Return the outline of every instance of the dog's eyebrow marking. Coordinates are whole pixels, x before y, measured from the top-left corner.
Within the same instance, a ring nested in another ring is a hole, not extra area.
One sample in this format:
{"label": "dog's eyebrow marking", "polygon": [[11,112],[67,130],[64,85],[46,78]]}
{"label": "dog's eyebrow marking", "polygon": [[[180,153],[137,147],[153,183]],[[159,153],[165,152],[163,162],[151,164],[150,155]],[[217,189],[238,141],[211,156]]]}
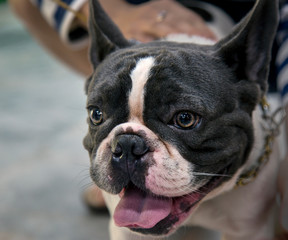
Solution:
{"label": "dog's eyebrow marking", "polygon": [[150,71],[154,64],[155,60],[154,58],[150,56],[151,57],[146,57],[139,60],[136,64],[135,68],[131,71],[130,75],[132,82],[132,88],[129,97],[129,106],[130,112],[129,121],[137,121],[143,123],[143,115],[142,117],[144,102],[144,87],[149,77]]}

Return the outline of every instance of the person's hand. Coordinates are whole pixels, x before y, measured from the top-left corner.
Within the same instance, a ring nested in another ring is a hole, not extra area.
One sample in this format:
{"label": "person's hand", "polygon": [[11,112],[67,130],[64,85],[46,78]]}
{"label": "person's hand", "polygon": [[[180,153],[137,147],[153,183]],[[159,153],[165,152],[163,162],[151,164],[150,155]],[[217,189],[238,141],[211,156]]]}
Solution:
{"label": "person's hand", "polygon": [[[116,23],[127,39],[134,39],[139,41],[146,42],[162,38],[170,34],[179,33],[185,33],[189,35],[197,35],[216,40],[216,38],[212,31],[208,28],[203,19],[197,14],[173,0],[162,0],[152,1],[138,5],[134,5],[127,3],[123,0],[99,0],[104,9],[115,23]],[[82,9],[82,13],[87,16],[89,15],[89,10],[87,5],[84,5]]]}

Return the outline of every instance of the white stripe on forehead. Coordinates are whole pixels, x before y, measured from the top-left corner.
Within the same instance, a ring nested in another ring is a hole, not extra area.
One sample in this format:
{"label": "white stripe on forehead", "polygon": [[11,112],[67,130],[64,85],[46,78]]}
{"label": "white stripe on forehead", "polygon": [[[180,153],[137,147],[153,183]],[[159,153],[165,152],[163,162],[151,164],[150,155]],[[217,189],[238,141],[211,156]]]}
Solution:
{"label": "white stripe on forehead", "polygon": [[132,88],[129,97],[129,104],[130,114],[129,121],[137,121],[143,122],[142,113],[143,113],[144,97],[144,86],[146,83],[149,77],[150,71],[154,64],[154,58],[150,56],[150,57],[143,58],[139,60],[136,64],[135,68],[131,71],[130,75],[132,82]]}

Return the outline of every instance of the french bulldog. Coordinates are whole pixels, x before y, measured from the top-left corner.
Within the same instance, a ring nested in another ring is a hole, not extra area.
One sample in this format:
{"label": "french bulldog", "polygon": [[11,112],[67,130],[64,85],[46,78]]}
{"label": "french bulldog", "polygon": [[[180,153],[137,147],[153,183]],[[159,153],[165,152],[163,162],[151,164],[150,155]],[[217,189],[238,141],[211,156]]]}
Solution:
{"label": "french bulldog", "polygon": [[[278,0],[258,0],[252,10],[233,30],[229,35],[212,44],[180,43],[169,41],[155,41],[147,43],[139,43],[127,40],[101,7],[97,0],[90,0],[91,11],[90,22],[91,45],[90,56],[95,71],[86,82],[88,120],[89,130],[83,142],[90,155],[91,165],[90,174],[92,179],[103,191],[111,216],[110,231],[112,240],[163,239],[177,231],[188,231],[182,226],[200,226],[202,230],[208,229],[221,232],[226,239],[257,240],[272,239],[274,234],[274,224],[277,168],[279,163],[275,150],[271,156],[272,160],[263,165],[257,177],[246,185],[236,188],[236,184],[244,173],[253,167],[264,153],[266,133],[261,126],[262,114],[257,106],[266,93],[271,50],[278,22]],[[199,235],[189,232],[189,239],[203,239]],[[177,235],[172,235],[172,239],[177,239]]]}

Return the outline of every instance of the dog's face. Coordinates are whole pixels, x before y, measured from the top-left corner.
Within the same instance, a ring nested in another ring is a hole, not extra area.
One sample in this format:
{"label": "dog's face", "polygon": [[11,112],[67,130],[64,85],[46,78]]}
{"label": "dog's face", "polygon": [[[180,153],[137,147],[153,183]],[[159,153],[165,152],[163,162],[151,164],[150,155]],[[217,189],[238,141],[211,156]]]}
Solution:
{"label": "dog's face", "polygon": [[266,88],[270,52],[277,21],[276,2],[269,0],[264,0],[259,2],[251,13],[236,28],[231,35],[212,46],[166,42],[153,42],[146,44],[133,44],[124,39],[114,25],[108,28],[104,24],[112,24],[104,15],[104,19],[98,19],[103,13],[97,2],[93,1],[91,5],[91,29],[92,40],[91,57],[95,70],[87,85],[88,98],[87,102],[89,131],[84,140],[84,145],[90,154],[91,162],[91,177],[99,187],[111,194],[120,194],[121,199],[114,213],[114,219],[116,224],[144,234],[165,235],[176,229],[211,192],[215,191],[229,180],[226,176],[233,176],[246,161],[253,144],[252,112]]}

